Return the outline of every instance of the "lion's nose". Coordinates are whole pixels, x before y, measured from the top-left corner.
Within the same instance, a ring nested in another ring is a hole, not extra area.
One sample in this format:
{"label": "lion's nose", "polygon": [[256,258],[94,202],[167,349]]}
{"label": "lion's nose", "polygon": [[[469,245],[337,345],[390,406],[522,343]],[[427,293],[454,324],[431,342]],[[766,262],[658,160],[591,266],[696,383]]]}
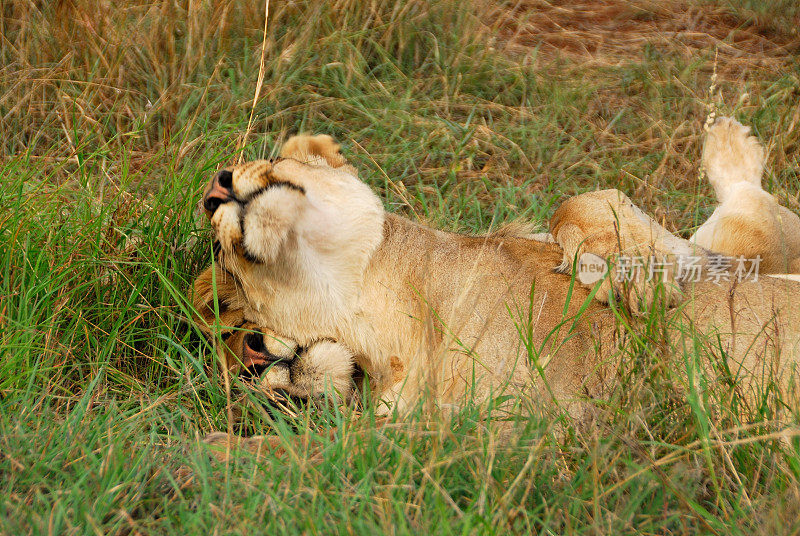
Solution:
{"label": "lion's nose", "polygon": [[203,206],[211,215],[217,210],[219,206],[233,199],[233,179],[232,172],[226,170],[222,170],[215,174],[211,181],[203,199]]}
{"label": "lion's nose", "polygon": [[243,341],[243,353],[242,361],[245,368],[250,368],[257,365],[267,366],[275,362],[288,362],[292,360],[292,356],[286,357],[273,354],[266,348],[263,338],[263,334],[256,332],[246,334]]}

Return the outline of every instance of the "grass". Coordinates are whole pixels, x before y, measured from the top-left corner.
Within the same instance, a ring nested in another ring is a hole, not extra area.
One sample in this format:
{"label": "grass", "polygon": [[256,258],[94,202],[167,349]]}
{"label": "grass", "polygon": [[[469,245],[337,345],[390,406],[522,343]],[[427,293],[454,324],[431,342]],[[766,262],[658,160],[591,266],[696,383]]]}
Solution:
{"label": "grass", "polygon": [[[797,407],[769,396],[752,422],[737,421],[737,398],[722,385],[685,386],[675,370],[711,356],[702,348],[671,354],[663,350],[664,315],[657,312],[625,328],[631,336],[616,389],[599,406],[597,422],[580,428],[538,411],[524,412],[504,434],[486,406],[468,406],[446,424],[421,411],[403,421],[376,430],[370,410],[361,416],[335,410],[289,422],[258,411],[245,412],[241,428],[246,433],[275,431],[287,439],[288,456],[213,463],[196,439],[209,431],[227,429],[226,397],[210,349],[187,323],[187,286],[210,259],[210,232],[194,208],[204,183],[218,165],[235,160],[242,144],[245,158],[268,156],[293,131],[332,133],[389,209],[446,229],[474,232],[522,217],[542,224],[564,196],[600,187],[619,187],[673,231],[686,235],[710,212],[710,188],[696,179],[702,126],[709,102],[751,124],[769,151],[766,186],[788,207],[800,210],[800,80],[798,14],[792,2],[671,1],[552,3],[534,0],[493,5],[481,2],[272,2],[266,45],[265,76],[251,135],[245,139],[263,40],[263,4],[231,0],[96,3],[72,0],[52,3],[5,2],[0,11],[0,389],[0,533],[396,533],[693,534],[796,533],[800,527],[800,441],[791,438]],[[293,436],[306,436],[321,447],[322,463],[311,463]],[[720,93],[707,96],[716,57]],[[179,477],[184,466],[195,474],[189,484]]]}

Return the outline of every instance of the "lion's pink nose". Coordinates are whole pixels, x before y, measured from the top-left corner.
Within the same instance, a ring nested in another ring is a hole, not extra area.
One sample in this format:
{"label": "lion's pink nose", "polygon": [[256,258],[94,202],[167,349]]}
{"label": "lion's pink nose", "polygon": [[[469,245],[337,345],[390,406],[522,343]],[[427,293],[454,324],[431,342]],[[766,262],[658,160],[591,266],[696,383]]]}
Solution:
{"label": "lion's pink nose", "polygon": [[219,206],[233,199],[232,185],[233,179],[232,173],[227,170],[222,170],[215,174],[206,190],[203,200],[203,208],[212,216]]}
{"label": "lion's pink nose", "polygon": [[293,360],[294,356],[279,356],[274,354],[269,351],[264,343],[263,334],[259,332],[253,332],[247,334],[244,338],[243,343],[242,362],[245,368],[251,368],[255,366],[268,366],[276,362],[289,362]]}

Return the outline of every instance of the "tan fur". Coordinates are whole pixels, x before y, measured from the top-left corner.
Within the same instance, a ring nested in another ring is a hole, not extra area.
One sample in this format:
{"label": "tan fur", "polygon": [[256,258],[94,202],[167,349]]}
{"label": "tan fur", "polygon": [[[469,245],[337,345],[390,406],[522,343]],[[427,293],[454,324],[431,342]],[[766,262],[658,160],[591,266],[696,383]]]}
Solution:
{"label": "tan fur", "polygon": [[[385,398],[404,409],[429,388],[442,403],[461,404],[474,378],[478,396],[536,391],[569,402],[583,391],[594,392],[599,380],[593,375],[595,364],[589,357],[596,345],[612,346],[614,324],[612,314],[590,301],[581,318],[572,320],[588,297],[588,292],[576,287],[563,317],[571,277],[551,271],[561,257],[561,250],[554,244],[517,236],[531,230],[507,229],[490,236],[472,237],[437,231],[384,212],[378,199],[357,177],[340,168],[303,164],[291,158],[272,163],[260,162],[233,168],[233,191],[238,202],[223,204],[211,218],[223,251],[220,262],[235,275],[248,299],[245,315],[260,325],[291,336],[302,346],[324,337],[336,340],[352,350],[358,362]],[[531,354],[520,340],[520,329],[529,333]],[[394,381],[398,364],[406,373],[401,382]],[[288,184],[292,186],[261,189],[270,184]],[[539,380],[540,371],[548,380],[548,387]],[[222,223],[244,221],[244,226]]]}
{"label": "tan fur", "polygon": [[[668,304],[674,305],[683,300],[680,275],[677,271],[679,258],[699,257],[702,264],[708,263],[708,252],[676,237],[634,205],[625,194],[617,190],[611,189],[585,193],[566,200],[554,213],[550,223],[550,230],[555,240],[563,249],[563,258],[558,270],[568,273],[575,260],[580,258],[583,253],[592,253],[607,261],[611,267],[611,276],[604,279],[595,297],[603,303],[607,303],[612,292],[623,297],[632,310],[637,311],[652,301],[654,286],[662,272],[654,270],[657,263],[664,268],[662,287]],[[626,259],[638,261],[641,266],[629,271],[634,277],[624,284],[613,277],[620,271],[624,271],[622,264]],[[653,267],[652,284],[648,279],[651,263]]]}
{"label": "tan fur", "polygon": [[333,137],[326,135],[298,135],[289,138],[283,146],[281,150],[280,156],[284,158],[291,158],[306,163],[318,165],[323,165],[323,160],[326,165],[335,168],[345,167],[355,173],[355,169],[350,166],[340,152],[340,145],[334,141]]}
{"label": "tan fur", "polygon": [[[558,208],[551,222],[551,230],[557,242],[564,246],[564,259],[574,259],[579,252],[589,252],[615,261],[620,251],[628,253],[644,250],[677,263],[686,255],[699,259],[700,269],[696,277],[687,277],[679,271],[669,271],[663,282],[667,289],[668,305],[675,306],[667,312],[669,338],[675,349],[696,357],[695,340],[699,339],[712,354],[728,361],[727,366],[735,371],[735,386],[749,405],[755,405],[771,379],[776,379],[784,392],[795,386],[797,366],[800,362],[800,283],[791,276],[787,278],[767,277],[751,274],[740,278],[733,265],[714,276],[712,267],[718,256],[670,234],[636,208],[625,195],[615,189],[579,195],[568,200]],[[651,297],[658,282],[639,280],[637,292]],[[714,363],[703,361],[697,365],[713,377],[721,374]],[[623,287],[611,275],[603,283],[619,294]],[[738,249],[734,254],[745,253]]]}
{"label": "tan fur", "polygon": [[721,117],[710,127],[703,152],[703,165],[720,203],[708,220],[699,228],[690,240],[705,248],[727,255],[743,255],[749,258],[761,257],[761,273],[775,273],[796,272],[800,264],[800,217],[779,204],[776,199],[762,188],[761,180],[764,164],[764,150],[756,138],[749,135],[750,128],[729,117]]}
{"label": "tan fur", "polygon": [[[237,278],[247,298],[244,315],[258,324],[289,335],[302,345],[327,337],[350,349],[379,392],[402,410],[427,390],[439,404],[458,404],[471,394],[481,400],[495,393],[530,394],[548,403],[556,402],[580,415],[584,397],[600,396],[606,379],[614,376],[617,347],[614,313],[590,297],[590,289],[574,283],[570,275],[552,271],[555,266],[571,259],[581,248],[605,256],[618,251],[633,253],[653,252],[674,257],[696,253],[697,248],[665,231],[617,191],[598,192],[573,199],[557,210],[552,226],[553,234],[565,247],[504,232],[477,238],[438,231],[382,211],[379,201],[357,177],[344,169],[286,159],[275,163],[250,163],[233,169],[235,202],[223,204],[212,216],[212,224],[223,247],[222,264]],[[693,334],[721,333],[722,347],[748,371],[757,369],[759,357],[740,341],[741,326],[746,326],[759,347],[773,344],[790,350],[774,353],[792,365],[797,361],[798,322],[792,306],[800,300],[800,284],[778,280],[740,283],[735,289],[713,284],[687,284],[673,296],[683,306],[674,310],[672,340],[677,344],[691,342]],[[719,304],[730,303],[733,313],[723,316]],[[775,337],[765,336],[767,324],[775,326]],[[220,223],[234,219],[244,225],[227,226]],[[749,383],[759,376],[752,371]]]}
{"label": "tan fur", "polygon": [[[244,309],[246,305],[246,299],[232,275],[218,268],[208,267],[198,276],[194,282],[191,294],[192,302],[196,313],[195,324],[207,335],[214,334],[215,324],[228,327],[236,326],[244,322]],[[217,298],[215,307],[215,289]],[[217,324],[217,314],[219,319]]]}
{"label": "tan fur", "polygon": [[[291,396],[306,398],[314,398],[321,395],[341,397],[346,400],[353,392],[353,371],[354,358],[351,351],[344,346],[329,340],[314,341],[302,348],[292,339],[281,335],[267,327],[245,321],[242,294],[231,275],[220,269],[212,266],[203,271],[194,282],[192,296],[194,309],[198,314],[194,321],[207,337],[214,339],[218,329],[221,336],[216,345],[220,361],[233,374],[239,374],[243,360],[244,339],[247,334],[257,332],[262,338],[263,344],[270,354],[288,359],[297,356],[290,363],[279,363],[271,367],[260,376],[253,387],[266,392],[281,391]],[[218,318],[215,312],[214,297],[214,288],[217,296]]]}
{"label": "tan fur", "polygon": [[[758,282],[716,284],[707,282],[688,285],[682,305],[667,311],[665,321],[668,328],[669,353],[680,370],[689,365],[687,380],[697,381],[701,376],[711,381],[729,382],[744,404],[737,418],[747,420],[758,416],[759,405],[774,386],[770,382],[778,380],[781,394],[796,396],[791,390],[800,360],[800,308],[797,301],[800,296],[800,283],[769,278]],[[585,339],[577,346],[582,352],[579,358],[570,358],[569,349],[560,350],[555,359],[564,366],[573,365],[575,374],[583,374],[592,369],[596,379],[583,385],[589,389],[584,393],[602,397],[603,380],[613,380],[617,360],[617,344],[595,344]],[[273,437],[265,436],[243,439],[214,432],[203,441],[224,448],[229,440],[233,446],[256,453],[268,442],[272,451],[281,452]],[[407,380],[405,367],[395,355],[390,360],[393,383],[401,383]],[[293,376],[300,385],[283,387],[288,393],[303,396],[303,384],[308,381],[301,373]],[[337,354],[318,360],[319,366],[340,369],[342,363],[336,364]],[[699,341],[704,348],[700,354],[695,345]],[[560,396],[580,394],[561,391]],[[712,360],[705,359],[706,355],[714,356]],[[223,457],[222,451],[218,450],[216,455]]]}

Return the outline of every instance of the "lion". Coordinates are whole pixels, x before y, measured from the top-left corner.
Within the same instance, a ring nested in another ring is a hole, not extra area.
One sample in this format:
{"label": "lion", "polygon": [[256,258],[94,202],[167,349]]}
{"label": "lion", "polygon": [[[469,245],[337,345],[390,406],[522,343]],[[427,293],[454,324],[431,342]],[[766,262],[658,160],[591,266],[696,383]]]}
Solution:
{"label": "lion", "polygon": [[760,269],[762,273],[800,273],[800,217],[778,203],[774,196],[763,190],[761,182],[764,165],[764,149],[754,136],[749,135],[750,128],[729,117],[721,117],[709,128],[702,156],[702,165],[716,194],[719,204],[707,221],[700,226],[689,241],[721,254],[743,256],[751,259],[760,258]]}
{"label": "lion", "polygon": [[[552,231],[554,241],[514,229],[476,236],[440,231],[384,211],[381,202],[344,159],[330,137],[299,136],[290,140],[278,159],[254,161],[219,171],[207,186],[201,201],[220,246],[219,267],[232,277],[242,316],[254,325],[289,338],[303,348],[325,339],[343,347],[389,407],[401,414],[427,394],[443,407],[459,406],[468,397],[481,400],[500,395],[529,396],[580,419],[591,409],[591,399],[601,396],[615,374],[622,345],[614,308],[608,306],[614,287],[603,297],[599,287],[580,284],[573,271],[564,270],[587,238],[614,228],[617,242],[675,257],[696,252],[697,246],[663,231],[620,192],[605,193],[600,201],[589,195],[574,197],[557,210]],[[677,348],[691,348],[697,336],[713,340],[715,347],[735,363],[742,389],[756,397],[765,362],[787,387],[800,354],[800,284],[792,281],[762,279],[709,281],[680,281],[667,272],[664,282],[678,289],[667,299],[671,343]],[[604,216],[592,222],[586,207],[608,206]],[[600,240],[596,254],[608,255],[607,244]],[[558,231],[572,225],[566,240]]]}
{"label": "lion", "polygon": [[[612,294],[625,294],[626,305],[636,313],[653,301],[653,290],[659,288],[668,305],[675,305],[683,299],[682,284],[686,275],[680,269],[681,259],[693,259],[701,267],[708,266],[714,256],[710,251],[692,244],[675,236],[636,206],[626,195],[615,189],[608,189],[578,195],[563,202],[555,211],[550,222],[550,232],[562,250],[562,262],[555,270],[570,274],[574,262],[585,262],[597,258],[619,272],[626,268],[627,286],[618,285],[613,273],[602,279],[595,298],[606,304]],[[658,275],[660,286],[648,284]],[[627,259],[630,266],[621,265]],[[596,282],[588,281],[590,287]]]}
{"label": "lion", "polygon": [[[282,152],[279,160],[252,162],[219,172],[206,189],[202,203],[222,248],[217,262],[234,276],[246,298],[245,316],[255,323],[295,339],[302,346],[325,337],[348,346],[374,387],[402,413],[431,387],[440,402],[457,406],[470,388],[481,398],[507,390],[518,394],[535,387],[532,370],[544,370],[548,391],[558,400],[569,400],[568,394],[594,390],[593,360],[588,358],[597,345],[613,347],[614,314],[589,300],[589,293],[570,283],[570,276],[551,270],[562,254],[557,244],[535,240],[507,230],[476,237],[438,231],[384,211],[379,199],[338,157],[338,147],[330,139],[327,147],[319,137],[306,137],[307,145],[300,139],[291,140],[292,153]],[[395,383],[393,366],[404,371],[402,381]],[[553,358],[560,353],[574,357],[569,363]]]}

